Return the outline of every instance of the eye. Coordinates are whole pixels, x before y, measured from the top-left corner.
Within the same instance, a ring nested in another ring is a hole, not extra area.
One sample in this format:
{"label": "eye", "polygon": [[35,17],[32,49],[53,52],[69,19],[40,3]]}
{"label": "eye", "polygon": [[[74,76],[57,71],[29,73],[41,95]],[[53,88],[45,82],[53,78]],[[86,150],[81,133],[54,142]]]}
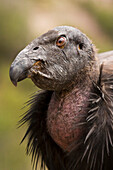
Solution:
{"label": "eye", "polygon": [[77,45],[78,50],[82,50],[84,46],[84,45],[85,44],[81,43]]}
{"label": "eye", "polygon": [[66,37],[64,36],[62,36],[58,38],[56,42],[56,45],[61,48],[63,48],[66,43]]}

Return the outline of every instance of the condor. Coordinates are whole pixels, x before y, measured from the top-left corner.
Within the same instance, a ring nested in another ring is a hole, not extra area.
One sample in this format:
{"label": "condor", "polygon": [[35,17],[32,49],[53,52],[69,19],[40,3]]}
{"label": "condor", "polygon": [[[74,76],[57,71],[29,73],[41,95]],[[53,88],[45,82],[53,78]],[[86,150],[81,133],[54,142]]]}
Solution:
{"label": "condor", "polygon": [[25,135],[22,140],[23,142],[26,136],[28,140],[27,147],[27,154],[32,154],[32,160],[34,168],[36,169],[40,157],[41,159],[41,169],[45,169],[45,165],[50,170],[113,170],[113,51],[97,54],[93,45],[86,35],[79,30],[75,28],[67,26],[59,26],[52,30],[51,30],[34,40],[18,54],[10,68],[10,76],[12,83],[16,86],[18,82],[26,78],[30,78],[36,86],[42,89],[42,91],[34,96],[29,102],[31,106],[27,113],[24,116],[21,121],[21,126],[25,123],[29,124]]}

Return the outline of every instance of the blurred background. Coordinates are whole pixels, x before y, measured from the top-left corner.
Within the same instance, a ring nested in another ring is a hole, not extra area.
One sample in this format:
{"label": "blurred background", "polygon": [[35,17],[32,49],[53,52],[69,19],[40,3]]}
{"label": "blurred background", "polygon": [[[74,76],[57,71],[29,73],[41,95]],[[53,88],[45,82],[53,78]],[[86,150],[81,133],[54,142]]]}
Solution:
{"label": "blurred background", "polygon": [[30,80],[26,80],[19,83],[17,88],[14,87],[10,81],[9,76],[9,69],[11,64],[13,60],[20,50],[21,50],[31,41],[38,36],[47,31],[59,25],[68,25],[73,26],[78,28],[82,31],[87,34],[96,46],[99,52],[103,52],[109,50],[113,50],[113,0],[62,0],[1,0],[0,3],[0,170],[31,170],[32,168],[30,158],[25,155],[25,151],[26,141],[20,146],[19,144],[25,132],[26,127],[17,128],[17,124],[20,119],[22,114],[26,111],[26,108],[20,109],[24,107],[24,103],[28,100],[31,95],[38,90],[33,84]]}

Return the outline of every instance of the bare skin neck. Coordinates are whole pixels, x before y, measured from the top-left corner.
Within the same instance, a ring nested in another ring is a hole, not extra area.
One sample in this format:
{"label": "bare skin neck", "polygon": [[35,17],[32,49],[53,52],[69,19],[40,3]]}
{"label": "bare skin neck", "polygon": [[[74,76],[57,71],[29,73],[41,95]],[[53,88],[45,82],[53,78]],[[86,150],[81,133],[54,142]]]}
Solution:
{"label": "bare skin neck", "polygon": [[82,82],[78,84],[69,90],[64,90],[60,92],[54,92],[51,99],[48,110],[47,121],[47,125],[48,131],[51,136],[56,143],[65,151],[69,151],[71,148],[72,143],[80,138],[83,133],[84,130],[81,125],[81,127],[77,126],[81,121],[83,122],[87,114],[88,101],[92,85],[91,81],[88,79],[87,79]]}

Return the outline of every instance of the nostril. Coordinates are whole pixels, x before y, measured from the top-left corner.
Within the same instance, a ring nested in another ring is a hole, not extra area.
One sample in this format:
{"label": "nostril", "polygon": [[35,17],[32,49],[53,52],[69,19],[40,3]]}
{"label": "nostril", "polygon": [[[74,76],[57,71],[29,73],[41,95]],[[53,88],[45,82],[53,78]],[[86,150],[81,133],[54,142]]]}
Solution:
{"label": "nostril", "polygon": [[39,47],[34,47],[33,50],[38,50]]}

